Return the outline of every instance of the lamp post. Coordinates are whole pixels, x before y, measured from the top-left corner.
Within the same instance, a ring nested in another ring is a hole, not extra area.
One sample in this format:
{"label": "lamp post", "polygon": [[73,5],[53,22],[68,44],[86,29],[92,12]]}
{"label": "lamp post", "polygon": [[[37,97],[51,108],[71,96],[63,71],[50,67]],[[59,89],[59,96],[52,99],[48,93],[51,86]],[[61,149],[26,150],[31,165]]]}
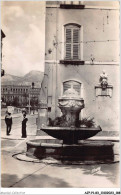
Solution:
{"label": "lamp post", "polygon": [[30,92],[29,95],[29,115],[30,113],[30,106],[31,108],[30,101]]}
{"label": "lamp post", "polygon": [[[32,93],[34,88],[34,82],[32,82],[32,88],[30,88],[30,90],[29,90],[29,105],[28,105],[28,108],[29,108],[29,114],[30,114],[30,108],[31,108],[31,89],[32,89]],[[33,94],[33,93],[32,94]]]}

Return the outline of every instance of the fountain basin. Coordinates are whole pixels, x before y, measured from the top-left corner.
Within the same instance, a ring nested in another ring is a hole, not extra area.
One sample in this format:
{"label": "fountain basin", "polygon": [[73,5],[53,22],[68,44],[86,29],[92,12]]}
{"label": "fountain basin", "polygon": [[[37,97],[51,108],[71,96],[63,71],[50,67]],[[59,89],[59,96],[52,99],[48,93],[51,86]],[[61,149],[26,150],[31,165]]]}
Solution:
{"label": "fountain basin", "polygon": [[101,162],[106,163],[113,162],[114,158],[114,153],[113,148],[114,144],[110,141],[95,141],[89,140],[81,141],[77,144],[70,145],[66,144],[62,144],[60,140],[54,139],[47,140],[39,139],[37,140],[31,140],[27,142],[27,150],[26,154],[28,157],[40,159],[45,159],[49,157],[53,158],[54,159],[59,160],[63,162],[68,161],[74,162],[79,162],[79,161],[84,162],[103,163]]}
{"label": "fountain basin", "polygon": [[40,129],[49,135],[60,140],[63,140],[63,143],[66,144],[77,144],[78,142],[78,140],[84,140],[94,136],[95,135],[99,132],[103,130],[101,128],[100,126],[96,127],[89,128],[85,127],[75,128],[77,127],[51,127],[45,126]]}

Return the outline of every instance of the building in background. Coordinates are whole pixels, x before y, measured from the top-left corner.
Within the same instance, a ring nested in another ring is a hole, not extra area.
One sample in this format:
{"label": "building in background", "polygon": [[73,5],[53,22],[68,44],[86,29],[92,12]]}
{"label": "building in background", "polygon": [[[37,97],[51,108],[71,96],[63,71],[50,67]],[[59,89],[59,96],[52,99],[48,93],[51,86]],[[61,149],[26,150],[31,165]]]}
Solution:
{"label": "building in background", "polygon": [[20,85],[1,85],[1,96],[2,102],[6,103],[9,107],[11,105],[21,107],[26,107],[29,103],[30,101],[31,106],[35,106],[34,107],[38,106],[38,100],[40,92],[40,88],[31,87],[31,85],[28,86],[24,85],[26,86]]}

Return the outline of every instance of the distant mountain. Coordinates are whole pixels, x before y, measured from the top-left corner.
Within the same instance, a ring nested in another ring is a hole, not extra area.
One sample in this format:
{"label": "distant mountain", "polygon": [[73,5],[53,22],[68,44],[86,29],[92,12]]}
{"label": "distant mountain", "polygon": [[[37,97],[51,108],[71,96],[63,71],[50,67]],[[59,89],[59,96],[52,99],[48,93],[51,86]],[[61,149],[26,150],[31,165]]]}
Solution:
{"label": "distant mountain", "polygon": [[9,85],[10,84],[11,85],[20,79],[22,78],[20,77],[8,74],[4,74],[6,75],[2,77],[1,80],[1,84],[5,85]]}
{"label": "distant mountain", "polygon": [[40,71],[33,70],[31,71],[25,75],[22,79],[25,81],[33,82],[37,82],[40,81],[41,82],[43,78],[44,73]]}
{"label": "distant mountain", "polygon": [[35,87],[40,87],[41,85],[41,81],[42,83],[44,73],[40,71],[33,70],[31,71],[22,77],[15,76],[13,75],[7,74],[1,78],[1,84],[4,85],[31,85],[33,81],[35,83]]}

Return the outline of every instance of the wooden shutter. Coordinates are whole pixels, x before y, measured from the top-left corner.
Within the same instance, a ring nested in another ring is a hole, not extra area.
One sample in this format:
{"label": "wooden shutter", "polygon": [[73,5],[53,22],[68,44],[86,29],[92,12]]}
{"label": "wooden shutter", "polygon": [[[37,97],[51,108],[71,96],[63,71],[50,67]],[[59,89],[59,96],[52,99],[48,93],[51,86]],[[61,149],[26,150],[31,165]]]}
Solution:
{"label": "wooden shutter", "polygon": [[78,60],[79,58],[79,29],[73,29],[73,59]]}
{"label": "wooden shutter", "polygon": [[79,58],[79,53],[80,45],[79,43],[80,39],[79,41],[80,28],[75,25],[67,25],[69,26],[65,27],[65,59],[68,60],[78,60]]}
{"label": "wooden shutter", "polygon": [[72,29],[68,29],[67,27],[66,32],[66,49],[65,47],[66,51],[66,59],[71,59],[71,49],[72,45],[71,47],[72,43]]}

